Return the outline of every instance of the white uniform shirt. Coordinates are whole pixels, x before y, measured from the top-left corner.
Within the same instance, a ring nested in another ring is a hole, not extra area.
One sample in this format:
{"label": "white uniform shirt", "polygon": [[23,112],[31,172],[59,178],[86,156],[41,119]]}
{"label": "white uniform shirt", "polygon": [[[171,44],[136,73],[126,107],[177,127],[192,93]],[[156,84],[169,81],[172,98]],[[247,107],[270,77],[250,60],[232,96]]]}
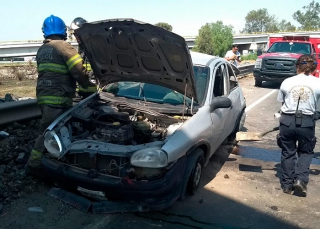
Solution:
{"label": "white uniform shirt", "polygon": [[299,100],[298,110],[302,110],[302,113],[306,115],[310,115],[314,114],[316,110],[318,110],[317,106],[317,102],[320,97],[320,79],[311,75],[300,74],[295,76],[285,79],[282,83],[279,91],[277,100],[284,103],[281,109],[282,112],[292,114],[296,112],[298,101]]}
{"label": "white uniform shirt", "polygon": [[[234,55],[239,56],[240,56],[240,53],[238,51],[235,53],[231,50],[227,51],[227,52],[225,56],[225,58],[230,58],[234,56]],[[229,60],[229,62],[235,65],[236,67],[238,62],[237,60],[236,60]]]}

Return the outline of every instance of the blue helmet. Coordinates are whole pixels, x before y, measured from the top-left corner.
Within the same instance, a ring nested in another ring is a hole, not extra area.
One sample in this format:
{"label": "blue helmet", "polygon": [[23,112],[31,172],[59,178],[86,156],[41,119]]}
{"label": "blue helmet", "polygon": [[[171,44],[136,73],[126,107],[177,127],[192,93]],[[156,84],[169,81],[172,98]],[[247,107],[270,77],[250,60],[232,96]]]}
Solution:
{"label": "blue helmet", "polygon": [[51,15],[45,19],[43,23],[42,30],[44,34],[45,39],[46,38],[51,35],[57,35],[62,36],[65,38],[67,37],[67,33],[66,32],[67,28],[63,20],[57,16]]}

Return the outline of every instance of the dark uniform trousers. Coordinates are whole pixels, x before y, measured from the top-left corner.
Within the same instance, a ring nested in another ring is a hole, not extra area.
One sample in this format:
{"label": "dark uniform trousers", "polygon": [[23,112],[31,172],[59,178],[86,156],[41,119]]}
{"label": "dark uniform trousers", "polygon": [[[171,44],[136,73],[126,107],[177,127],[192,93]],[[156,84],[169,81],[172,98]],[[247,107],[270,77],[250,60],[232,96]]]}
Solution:
{"label": "dark uniform trousers", "polygon": [[40,129],[39,127],[40,134],[36,140],[35,144],[28,162],[29,166],[36,167],[41,165],[41,159],[45,150],[44,142],[44,138],[43,134],[46,129],[53,121],[67,110],[70,108],[68,107],[59,106],[45,105],[40,105],[41,110],[42,114],[42,118],[40,122]]}
{"label": "dark uniform trousers", "polygon": [[315,122],[312,116],[303,115],[301,125],[296,125],[295,115],[282,114],[280,118],[279,136],[278,137],[277,142],[280,148],[282,149],[281,162],[282,173],[280,183],[281,181],[282,188],[287,187],[289,188],[293,186],[294,180],[299,179],[307,184],[309,180],[309,169],[314,153],[314,149],[316,141],[315,134]]}

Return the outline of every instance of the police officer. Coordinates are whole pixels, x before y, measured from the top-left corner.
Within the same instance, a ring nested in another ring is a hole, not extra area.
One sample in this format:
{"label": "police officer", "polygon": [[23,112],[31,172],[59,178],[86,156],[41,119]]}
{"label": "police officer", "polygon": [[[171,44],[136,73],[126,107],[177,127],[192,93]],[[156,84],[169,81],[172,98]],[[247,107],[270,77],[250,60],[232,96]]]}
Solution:
{"label": "police officer", "polygon": [[[57,16],[51,15],[44,20],[42,29],[45,39],[42,46],[38,50],[36,57],[38,73],[36,92],[37,100],[42,112],[42,118],[40,124],[40,132],[43,133],[48,126],[59,116],[72,106],[73,101],[72,98],[74,97],[76,88],[76,82],[84,88],[92,93],[96,91],[96,85],[90,82],[88,76],[85,72],[83,65],[83,60],[71,44],[65,41],[67,36],[66,30],[66,26],[63,20]],[[38,136],[27,163],[27,168],[28,172],[35,171],[41,173],[41,159],[45,149],[43,136],[42,134]]]}
{"label": "police officer", "polygon": [[293,190],[297,195],[306,196],[307,192],[307,186],[309,179],[309,168],[314,152],[314,148],[316,143],[315,132],[315,115],[317,108],[317,102],[320,96],[320,79],[313,76],[312,73],[315,71],[317,64],[315,57],[311,55],[302,55],[297,59],[296,66],[298,75],[285,79],[281,85],[278,96],[278,101],[282,102],[279,132],[280,130],[277,140],[278,146],[282,149],[281,160],[282,175],[280,181],[283,192],[287,194],[291,194]]}

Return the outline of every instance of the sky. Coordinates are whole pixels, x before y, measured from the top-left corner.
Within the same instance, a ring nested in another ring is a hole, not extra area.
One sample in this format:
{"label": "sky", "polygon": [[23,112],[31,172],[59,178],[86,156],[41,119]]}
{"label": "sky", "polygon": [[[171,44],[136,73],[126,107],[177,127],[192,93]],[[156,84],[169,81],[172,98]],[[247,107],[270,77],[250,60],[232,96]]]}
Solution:
{"label": "sky", "polygon": [[221,20],[224,24],[233,26],[236,33],[243,29],[245,25],[245,17],[249,11],[262,8],[266,8],[270,15],[275,15],[279,21],[283,19],[292,22],[295,26],[299,26],[298,22],[294,21],[292,15],[298,10],[302,10],[302,7],[309,4],[312,0],[297,0],[293,1],[277,0],[172,0],[150,1],[144,0],[57,0],[51,1],[37,0],[10,0],[1,5],[0,24],[0,42],[9,41],[43,40],[43,35],[41,29],[44,19],[52,14],[63,19],[66,25],[70,25],[72,20],[77,17],[82,17],[89,21],[94,21],[115,18],[131,18],[152,24],[160,22],[166,22],[173,26],[173,32],[183,36],[194,36],[198,35],[198,30],[207,23],[215,22]]}

